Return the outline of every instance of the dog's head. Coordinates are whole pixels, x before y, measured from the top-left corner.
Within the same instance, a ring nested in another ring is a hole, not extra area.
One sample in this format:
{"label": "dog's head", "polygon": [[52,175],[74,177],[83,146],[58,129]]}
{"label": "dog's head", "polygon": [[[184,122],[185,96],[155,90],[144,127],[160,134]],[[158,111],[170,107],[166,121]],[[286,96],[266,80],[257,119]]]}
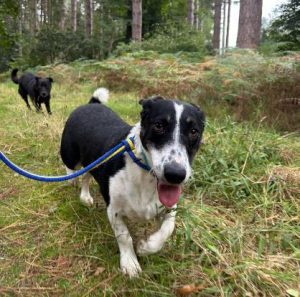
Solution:
{"label": "dog's head", "polygon": [[54,80],[50,77],[46,78],[36,77],[36,81],[35,88],[38,93],[38,96],[43,99],[49,98],[50,96],[51,89],[53,81]]}
{"label": "dog's head", "polygon": [[158,180],[158,191],[160,202],[167,207],[171,207],[177,203],[181,192],[181,187],[183,183],[187,181],[191,174],[191,164],[196,153],[200,146],[204,127],[205,118],[203,112],[197,107],[193,105],[175,100],[168,100],[161,97],[156,97],[148,99],[144,99],[139,102],[142,106],[141,119],[141,131],[140,136],[142,144],[145,150],[145,154]]}

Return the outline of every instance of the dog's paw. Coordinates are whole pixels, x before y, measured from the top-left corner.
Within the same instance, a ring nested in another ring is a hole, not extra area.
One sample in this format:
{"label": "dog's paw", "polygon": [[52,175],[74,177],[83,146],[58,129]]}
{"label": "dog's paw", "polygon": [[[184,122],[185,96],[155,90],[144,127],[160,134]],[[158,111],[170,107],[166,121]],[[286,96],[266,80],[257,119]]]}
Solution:
{"label": "dog's paw", "polygon": [[83,205],[84,203],[84,205],[89,207],[93,206],[94,201],[92,196],[88,194],[81,194],[80,196],[80,200]]}
{"label": "dog's paw", "polygon": [[156,253],[157,252],[162,248],[162,245],[157,242],[156,242],[152,240],[148,239],[147,241],[143,240],[140,240],[137,245],[137,251],[138,255],[143,256],[144,256]]}
{"label": "dog's paw", "polygon": [[129,276],[130,278],[135,277],[139,276],[138,275],[142,270],[138,261],[135,255],[126,254],[121,256],[120,265],[121,271],[125,274]]}

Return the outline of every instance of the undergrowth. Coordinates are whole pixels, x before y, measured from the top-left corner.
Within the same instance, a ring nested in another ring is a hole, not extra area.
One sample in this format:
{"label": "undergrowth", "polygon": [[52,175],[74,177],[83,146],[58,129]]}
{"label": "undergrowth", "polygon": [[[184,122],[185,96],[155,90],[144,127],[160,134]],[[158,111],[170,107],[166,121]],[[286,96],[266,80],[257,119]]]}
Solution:
{"label": "undergrowth", "polygon": [[253,121],[258,123],[265,116],[264,122],[270,126],[281,131],[300,131],[300,56],[297,52],[281,57],[267,57],[251,51],[243,50],[235,50],[228,53],[223,57],[212,57],[200,58],[197,53],[191,53],[179,52],[175,54],[160,54],[155,51],[141,51],[143,50],[125,54],[117,58],[112,58],[101,62],[92,60],[76,61],[69,64],[59,64],[35,68],[34,71],[40,74],[51,74],[57,82],[68,84],[76,89],[79,83],[90,82],[101,85],[105,85],[111,89],[121,92],[136,92],[140,98],[151,96],[155,94],[173,98],[179,98],[191,101],[204,107],[209,115],[216,113],[222,114],[225,108],[238,121]]}
{"label": "undergrowth", "polygon": [[[295,296],[300,290],[300,229],[299,225],[300,207],[300,147],[299,136],[295,133],[281,134],[266,125],[266,118],[261,118],[256,123],[248,122],[239,123],[225,113],[220,103],[203,103],[209,110],[203,144],[193,166],[194,175],[186,187],[180,202],[175,233],[160,253],[139,259],[144,273],[139,278],[130,280],[119,272],[119,258],[117,244],[106,217],[105,205],[99,201],[99,208],[88,209],[79,203],[79,188],[72,187],[65,183],[48,184],[31,181],[18,176],[1,164],[0,179],[0,296],[175,296],[186,285],[190,285],[192,296]],[[206,75],[206,70],[196,71],[199,67],[209,67],[210,71],[217,71],[208,64],[188,64],[171,57],[153,61],[125,57],[116,61],[78,63],[40,68],[39,70],[54,77],[52,104],[53,116],[28,111],[24,103],[17,94],[16,85],[8,81],[0,85],[0,148],[14,162],[30,171],[47,175],[59,175],[65,172],[58,153],[61,134],[65,120],[74,108],[87,102],[96,86],[110,86],[112,94],[109,106],[131,124],[138,120],[140,109],[137,99],[151,91],[132,92],[144,80],[144,88],[154,86],[154,79],[161,80],[162,91],[188,99],[190,93],[194,101],[198,98],[191,89],[186,91],[168,89],[176,79],[181,85],[181,78],[189,85],[192,77]],[[102,202],[97,185],[93,183],[92,194],[97,200]],[[122,83],[121,76],[115,77],[116,81],[108,81],[108,77],[113,78],[113,68],[119,75],[127,73]],[[142,65],[146,68],[140,77],[133,75]],[[225,89],[211,90],[205,85],[212,94],[225,92]]]}

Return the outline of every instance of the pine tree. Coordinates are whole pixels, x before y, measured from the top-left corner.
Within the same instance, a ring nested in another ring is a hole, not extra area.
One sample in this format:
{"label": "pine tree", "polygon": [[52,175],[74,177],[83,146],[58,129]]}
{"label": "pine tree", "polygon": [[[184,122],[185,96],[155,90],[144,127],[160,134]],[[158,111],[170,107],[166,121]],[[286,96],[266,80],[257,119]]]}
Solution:
{"label": "pine tree", "polygon": [[142,0],[132,0],[132,40],[136,42],[140,42],[142,38]]}
{"label": "pine tree", "polygon": [[237,47],[242,48],[256,48],[260,41],[261,32],[262,16],[262,0],[240,0],[240,7],[239,24],[237,42]]}
{"label": "pine tree", "polygon": [[187,20],[188,18],[188,24],[192,27],[194,24],[194,0],[188,0],[188,15]]}
{"label": "pine tree", "polygon": [[71,0],[71,28],[73,32],[76,32],[77,30],[77,0]]}
{"label": "pine tree", "polygon": [[220,46],[220,41],[221,23],[221,18],[222,4],[222,0],[215,0],[214,5],[214,23],[213,42],[213,47],[215,50],[219,50]]}
{"label": "pine tree", "polygon": [[87,38],[91,36],[92,32],[92,7],[91,0],[85,0],[85,35]]}

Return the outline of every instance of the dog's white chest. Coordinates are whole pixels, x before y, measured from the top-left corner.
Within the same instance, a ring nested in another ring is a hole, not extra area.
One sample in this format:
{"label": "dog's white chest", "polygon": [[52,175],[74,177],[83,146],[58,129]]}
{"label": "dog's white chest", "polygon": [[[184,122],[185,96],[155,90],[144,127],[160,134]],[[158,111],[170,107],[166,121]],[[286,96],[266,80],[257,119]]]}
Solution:
{"label": "dog's white chest", "polygon": [[161,212],[163,208],[158,198],[156,178],[147,172],[139,169],[136,164],[130,162],[126,162],[126,166],[110,179],[110,187],[111,206],[120,214],[132,220],[148,220],[153,218]]}

